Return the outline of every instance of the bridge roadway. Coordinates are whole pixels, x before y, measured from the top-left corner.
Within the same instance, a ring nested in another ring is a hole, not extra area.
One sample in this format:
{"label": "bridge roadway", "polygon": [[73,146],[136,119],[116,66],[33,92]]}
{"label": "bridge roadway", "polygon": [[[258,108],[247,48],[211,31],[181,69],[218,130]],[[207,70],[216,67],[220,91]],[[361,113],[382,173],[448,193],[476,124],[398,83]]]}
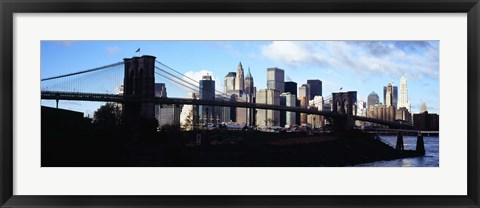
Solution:
{"label": "bridge roadway", "polygon": [[[310,109],[299,107],[282,106],[256,103],[240,102],[216,99],[214,100],[180,98],[162,97],[156,97],[149,99],[141,99],[133,97],[126,97],[122,95],[109,94],[93,93],[62,92],[49,91],[41,91],[41,99],[48,100],[66,100],[87,101],[110,102],[124,103],[135,102],[147,102],[159,104],[188,105],[204,105],[213,106],[236,107],[284,111],[304,113],[315,115],[320,115],[333,118],[346,118],[348,115],[336,112],[318,111],[318,109],[312,108]],[[360,116],[351,116],[352,119],[362,121],[370,122],[388,126],[391,128],[410,129],[414,127],[411,125],[371,118]]]}

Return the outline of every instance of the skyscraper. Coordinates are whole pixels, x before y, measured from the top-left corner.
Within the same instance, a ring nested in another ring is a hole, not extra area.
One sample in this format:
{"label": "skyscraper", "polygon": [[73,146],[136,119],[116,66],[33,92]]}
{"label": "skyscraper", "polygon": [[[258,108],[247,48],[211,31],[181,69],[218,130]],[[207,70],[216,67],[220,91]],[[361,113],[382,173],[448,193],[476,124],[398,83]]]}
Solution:
{"label": "skyscraper", "polygon": [[379,119],[389,121],[394,121],[396,118],[396,112],[394,106],[388,106],[380,104],[376,104],[374,105],[370,105],[367,111],[367,117]]}
{"label": "skyscraper", "polygon": [[232,94],[229,92],[233,92],[235,90],[235,86],[236,74],[235,72],[230,72],[225,76],[224,81],[224,93],[228,94]]}
{"label": "skyscraper", "polygon": [[[308,106],[312,107],[310,108],[315,108],[319,110],[320,111],[322,111],[327,110],[324,107],[325,100],[324,100],[323,96],[318,96],[318,95],[309,100],[308,102]],[[319,115],[308,115],[307,118],[307,122],[316,128],[323,126],[324,122],[324,117]]]}
{"label": "skyscraper", "polygon": [[400,101],[398,104],[398,108],[405,107],[410,113],[411,111],[411,106],[408,100],[408,94],[407,81],[404,75],[403,74],[400,80]]}
{"label": "skyscraper", "polygon": [[166,88],[164,83],[155,83],[155,97],[167,97],[167,93]]}
{"label": "skyscraper", "polygon": [[322,96],[322,81],[321,81],[317,79],[312,79],[314,80],[307,80],[307,83],[309,87],[310,91],[308,98],[312,99],[316,96]]}
{"label": "skyscraper", "polygon": [[[250,67],[248,67],[248,71],[246,76],[245,79],[245,89],[244,94],[246,102],[254,103],[256,98],[256,89],[254,86],[254,81],[253,76],[252,76],[250,71]],[[254,109],[245,109],[246,113],[246,119],[245,123],[250,126],[252,126],[255,122],[255,116]]]}
{"label": "skyscraper", "polygon": [[[308,100],[306,96],[301,96],[297,98],[300,100],[300,104],[299,107],[306,108],[308,108]],[[300,124],[306,124],[307,122],[308,114],[304,113],[301,113],[300,116]]]}
{"label": "skyscraper", "polygon": [[418,113],[423,113],[428,111],[427,106],[425,101],[422,101],[420,107],[420,112]]}
{"label": "skyscraper", "polygon": [[374,104],[379,104],[379,98],[378,94],[373,91],[368,95],[367,102],[367,107],[370,108],[370,107],[376,105]]}
{"label": "skyscraper", "polygon": [[[180,116],[181,110],[180,108],[175,106],[176,105],[157,105],[159,104],[155,105],[155,116],[157,120],[160,127],[163,125],[167,124],[174,125],[180,125]],[[155,90],[155,97],[167,97],[167,90],[164,83],[156,83],[154,84]]]}
{"label": "skyscraper", "polygon": [[305,97],[305,98],[308,102],[309,98],[309,96],[310,92],[308,84],[303,84],[299,89],[299,91],[297,97],[298,98],[300,99],[301,97]]}
{"label": "skyscraper", "polygon": [[387,107],[392,106],[393,106],[393,87],[390,82],[387,86],[386,90],[385,99],[385,104]]}
{"label": "skyscraper", "polygon": [[[280,112],[278,111],[271,110],[257,109],[256,122],[257,126],[269,127],[279,125],[280,119]],[[257,93],[256,103],[259,103],[273,105],[280,105],[280,95],[278,91],[273,89],[262,89],[264,90],[259,90]]]}
{"label": "skyscraper", "polygon": [[250,67],[249,66],[247,74],[245,78],[245,94],[250,95],[251,95],[255,94],[254,85],[254,81],[253,76],[252,76],[250,71]]}
{"label": "skyscraper", "polygon": [[289,81],[285,82],[285,92],[288,92],[292,94],[293,95],[298,95],[297,92],[297,83],[292,81]]}
{"label": "skyscraper", "polygon": [[239,90],[239,91],[241,95],[244,91],[244,71],[241,62],[240,62],[237,68],[235,83],[235,90]]}
{"label": "skyscraper", "polygon": [[[295,124],[296,118],[296,114],[295,112],[285,111],[281,111],[280,118],[280,126],[283,127],[289,127]],[[281,106],[294,107],[296,106],[296,95],[292,94],[289,92],[285,92],[280,95],[280,104]]]}
{"label": "skyscraper", "polygon": [[[235,89],[235,85],[236,73],[234,72],[230,72],[225,76],[224,81],[224,93],[231,96],[236,95],[238,94],[236,90]],[[235,114],[233,113],[235,109],[234,107],[223,107],[221,108],[222,114],[221,112],[222,116],[221,120],[229,122],[227,121],[235,120]]]}
{"label": "skyscraper", "polygon": [[400,120],[404,121],[411,122],[411,114],[406,107],[399,107],[396,113],[396,120]]}
{"label": "skyscraper", "polygon": [[[215,81],[213,80],[212,79],[211,75],[207,74],[207,75],[202,76],[202,80],[200,80],[199,85],[199,99],[215,100]],[[216,115],[212,106],[203,106],[203,105],[199,107],[199,111],[200,123],[208,123],[212,122],[212,115]]]}
{"label": "skyscraper", "polygon": [[284,75],[284,70],[275,67],[273,68],[268,68],[267,71],[267,89],[272,89],[277,90],[280,94],[284,92],[285,88]]}
{"label": "skyscraper", "polygon": [[[398,99],[398,87],[392,85],[392,91],[391,96],[392,94],[391,105],[392,105],[396,108],[397,107]],[[383,92],[384,104],[386,104],[386,100],[387,86],[384,86]],[[390,85],[392,84],[390,83],[389,83]]]}

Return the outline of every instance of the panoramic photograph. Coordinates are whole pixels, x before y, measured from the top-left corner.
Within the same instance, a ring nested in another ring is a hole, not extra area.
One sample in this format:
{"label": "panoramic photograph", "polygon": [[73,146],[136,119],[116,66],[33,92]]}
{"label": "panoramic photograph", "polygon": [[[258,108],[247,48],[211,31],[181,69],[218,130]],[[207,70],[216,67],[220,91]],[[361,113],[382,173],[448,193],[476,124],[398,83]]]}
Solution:
{"label": "panoramic photograph", "polygon": [[439,82],[439,40],[381,41],[350,40],[338,41],[246,41],[242,40],[228,41],[135,41],[49,40],[41,42],[41,167],[359,167],[379,168],[384,167],[439,167],[439,119],[440,115]]}

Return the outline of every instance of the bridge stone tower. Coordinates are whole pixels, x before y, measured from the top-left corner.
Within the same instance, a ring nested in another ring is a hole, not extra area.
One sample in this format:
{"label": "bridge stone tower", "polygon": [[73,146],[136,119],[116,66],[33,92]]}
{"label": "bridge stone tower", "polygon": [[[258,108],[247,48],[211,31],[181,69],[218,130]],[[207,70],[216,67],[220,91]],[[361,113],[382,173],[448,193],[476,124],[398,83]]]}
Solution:
{"label": "bridge stone tower", "polygon": [[337,112],[340,114],[344,114],[347,116],[345,117],[339,117],[335,119],[335,127],[339,129],[352,129],[354,126],[354,120],[352,117],[356,112],[356,108],[357,96],[357,92],[355,91],[347,91],[349,92],[332,93],[332,112]]}
{"label": "bridge stone tower", "polygon": [[122,118],[124,123],[130,128],[135,131],[139,131],[141,127],[143,128],[146,123],[144,122],[155,122],[155,104],[144,101],[155,97],[154,72],[156,57],[145,55],[141,57],[125,58],[124,63],[125,68],[124,73],[124,94],[125,98],[130,98],[140,101],[138,102],[124,103]]}

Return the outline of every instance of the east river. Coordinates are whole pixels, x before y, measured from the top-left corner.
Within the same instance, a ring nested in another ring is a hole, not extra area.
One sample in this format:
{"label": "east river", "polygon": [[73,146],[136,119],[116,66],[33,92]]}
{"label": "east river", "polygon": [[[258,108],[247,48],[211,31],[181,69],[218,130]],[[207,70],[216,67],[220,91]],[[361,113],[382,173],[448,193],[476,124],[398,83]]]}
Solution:
{"label": "east river", "polygon": [[[439,167],[439,136],[424,136],[424,141],[426,153],[425,156],[419,157],[398,159],[394,160],[384,161],[379,161],[370,163],[366,163],[357,165],[357,166],[362,167]],[[416,146],[417,136],[404,136],[404,146],[405,150],[415,150]],[[395,148],[397,138],[396,136],[380,136],[381,140],[385,143]]]}

